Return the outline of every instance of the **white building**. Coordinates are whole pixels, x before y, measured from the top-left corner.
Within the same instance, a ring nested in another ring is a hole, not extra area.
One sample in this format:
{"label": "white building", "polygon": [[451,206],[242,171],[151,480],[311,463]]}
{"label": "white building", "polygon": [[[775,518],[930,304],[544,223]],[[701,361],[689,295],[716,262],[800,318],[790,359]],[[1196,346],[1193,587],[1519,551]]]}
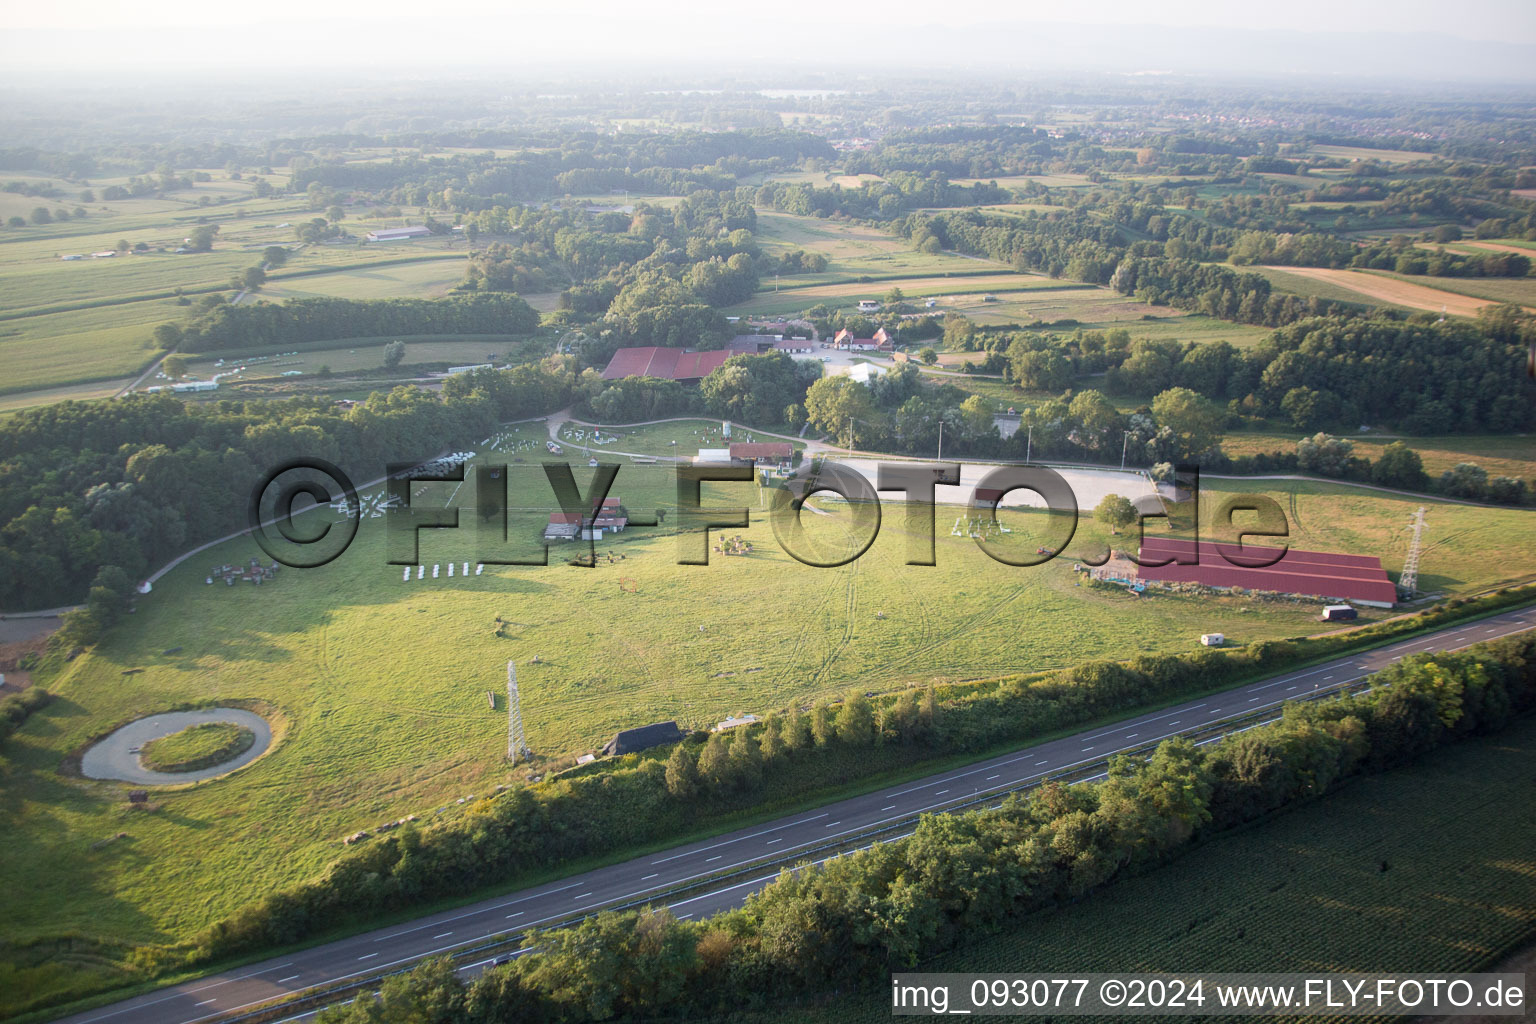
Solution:
{"label": "white building", "polygon": [[400,228],[382,228],[369,231],[366,235],[366,240],[371,242],[410,240],[430,236],[431,232],[426,226],[412,226]]}
{"label": "white building", "polygon": [[178,393],[216,391],[219,386],[218,381],[197,381],[176,383],[171,386],[172,391]]}

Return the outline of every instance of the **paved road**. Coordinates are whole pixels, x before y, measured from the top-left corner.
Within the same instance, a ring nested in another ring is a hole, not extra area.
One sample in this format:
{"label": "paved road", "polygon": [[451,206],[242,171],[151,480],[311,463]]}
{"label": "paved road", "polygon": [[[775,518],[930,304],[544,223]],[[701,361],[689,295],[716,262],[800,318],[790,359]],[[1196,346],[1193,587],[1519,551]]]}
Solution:
{"label": "paved road", "polygon": [[[1536,627],[1536,607],[1513,611],[1244,686],[992,758],[965,767],[632,860],[176,986],[66,1018],[67,1024],[188,1024],[304,988],[408,963],[431,954],[449,952],[496,934],[527,928],[607,905],[629,903],[684,882],[862,834],[883,826],[897,826],[921,812],[936,811],[985,793],[1000,793],[1032,784],[1045,776],[1093,764],[1104,757],[1228,718],[1278,708],[1284,701],[1346,685],[1409,654],[1454,649]],[[701,917],[738,904],[776,875],[776,868],[767,867],[669,903],[679,918]]]}

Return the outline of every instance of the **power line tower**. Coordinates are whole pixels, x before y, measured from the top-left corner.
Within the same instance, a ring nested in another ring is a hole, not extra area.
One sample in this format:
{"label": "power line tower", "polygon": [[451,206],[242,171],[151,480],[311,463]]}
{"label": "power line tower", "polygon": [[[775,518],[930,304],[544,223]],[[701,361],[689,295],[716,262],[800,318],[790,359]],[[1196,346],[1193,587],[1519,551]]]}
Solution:
{"label": "power line tower", "polygon": [[1410,544],[1398,584],[1398,590],[1403,597],[1410,598],[1417,592],[1417,576],[1421,551],[1423,532],[1427,525],[1425,521],[1425,509],[1421,506],[1413,515],[1408,528],[1411,534]]}
{"label": "power line tower", "polygon": [[522,718],[514,663],[509,661],[507,667],[508,740],[507,756],[514,765],[520,756],[526,759],[532,755],[527,743]]}

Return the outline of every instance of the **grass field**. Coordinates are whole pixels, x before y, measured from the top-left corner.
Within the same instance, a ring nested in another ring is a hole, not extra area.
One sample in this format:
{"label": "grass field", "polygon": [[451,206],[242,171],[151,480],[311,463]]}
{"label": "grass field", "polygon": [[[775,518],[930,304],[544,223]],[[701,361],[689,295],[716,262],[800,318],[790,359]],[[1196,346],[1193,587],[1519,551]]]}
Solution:
{"label": "grass field", "polygon": [[[10,837],[0,907],[13,943],[72,936],[111,943],[176,940],[260,893],[320,870],[347,832],[405,813],[425,814],[503,781],[504,717],[485,706],[507,659],[519,660],[529,738],[541,755],[591,750],[619,728],[666,718],[703,726],[735,712],[769,710],[859,685],[983,677],[1153,651],[1188,651],[1201,631],[1222,630],[1239,643],[1315,631],[1314,603],[1255,605],[1248,599],[1142,598],[1076,587],[1069,557],[1103,536],[1085,521],[1067,557],[1032,570],[993,563],[939,517],[937,568],[905,566],[905,520],[888,505],[886,527],[870,552],[842,569],[810,569],[783,553],[761,521],[744,532],[758,549],[750,558],[713,557],[709,567],[675,565],[678,540],[639,529],[598,547],[627,555],[623,562],[585,570],[566,566],[558,549],[546,568],[487,568],[485,575],[405,581],[387,561],[382,520],[368,519],[348,553],[320,570],[287,570],[264,588],[206,586],[207,567],[260,553],[243,539],[199,555],[158,582],[128,631],[120,631],[45,683],[60,697],[9,741],[0,811]],[[286,738],[254,767],[219,781],[165,793],[160,814],[130,813],[117,785],[68,779],[55,771],[63,756],[124,721],[181,704],[233,700],[268,701],[289,722]],[[1420,577],[1425,586],[1459,594],[1536,570],[1536,547],[1514,538],[1530,535],[1531,513],[1430,504],[1431,534]],[[1276,496],[1293,516],[1293,544],[1379,553],[1392,569],[1400,563],[1407,512],[1420,503],[1324,485],[1265,481],[1221,484],[1220,491],[1257,490]],[[613,492],[640,512],[672,505],[672,475],[652,467],[626,466]],[[423,563],[476,561],[472,530],[425,534]],[[705,503],[759,507],[751,485],[718,485]],[[510,458],[539,462],[544,424],[526,424]],[[416,500],[447,500],[457,485],[433,484]],[[95,852],[89,844],[120,831],[132,838]],[[620,575],[636,581],[637,593],[620,591]]]}
{"label": "grass field", "polygon": [[1536,278],[1474,278],[1419,276],[1405,276],[1392,274],[1389,278],[1405,284],[1426,287],[1450,293],[1457,297],[1469,297],[1488,301],[1514,303],[1536,310]]}
{"label": "grass field", "polygon": [[[1023,571],[993,563],[939,519],[937,568],[905,566],[904,520],[888,505],[886,529],[865,557],[840,569],[812,569],[785,556],[761,521],[744,532],[758,548],[750,558],[713,557],[709,567],[675,565],[678,540],[639,529],[600,546],[628,557],[593,569],[568,568],[557,550],[546,568],[487,568],[485,575],[405,581],[386,561],[383,520],[368,519],[348,553],[320,570],[287,570],[264,588],[205,586],[206,567],[259,554],[248,539],[205,552],[160,580],[133,623],[45,683],[60,696],[8,742],[0,815],[12,836],[0,877],[9,883],[0,904],[12,942],[50,941],[70,934],[105,945],[179,939],[266,890],[320,870],[349,831],[407,813],[426,814],[503,780],[504,719],[484,704],[508,658],[519,660],[529,738],[541,755],[591,750],[619,728],[669,717],[702,726],[735,712],[768,710],[859,685],[982,677],[1152,651],[1189,650],[1199,632],[1221,630],[1240,642],[1314,631],[1312,603],[1254,606],[1247,599],[1131,598],[1078,587],[1068,558]],[[117,785],[70,780],[55,771],[62,756],[124,721],[183,703],[232,700],[269,701],[290,724],[285,739],[255,766],[225,779],[163,794],[161,814],[132,814]],[[1430,505],[1431,543],[1422,567],[1424,585],[1459,593],[1536,570],[1536,547],[1511,541],[1510,530],[1528,530],[1531,513]],[[1399,562],[1409,501],[1326,486],[1277,482],[1221,485],[1276,494],[1295,516],[1294,543],[1382,553],[1390,567]],[[672,505],[673,477],[652,467],[627,466],[613,492],[640,512]],[[425,534],[421,556],[427,565],[476,560],[472,530]],[[509,458],[539,462],[544,424],[527,424]],[[719,485],[705,502],[759,507],[754,486]],[[457,485],[433,483],[419,500],[447,500]],[[1067,557],[1101,536],[1085,521]],[[89,844],[121,830],[132,838],[95,852]],[[637,582],[635,594],[618,589],[621,574]]]}
{"label": "grass field", "polygon": [[[1384,437],[1377,435],[1358,436],[1345,434],[1354,445],[1353,454],[1375,460],[1388,443],[1399,439],[1419,453],[1427,473],[1436,476],[1462,462],[1473,462],[1483,467],[1492,476],[1505,475],[1529,480],[1536,479],[1536,443],[1529,437],[1458,435],[1435,437]],[[1246,432],[1228,433],[1222,443],[1222,449],[1232,456],[1274,451],[1293,452],[1297,441],[1303,436],[1300,432]]]}
{"label": "grass field", "polygon": [[[1012,931],[985,938],[921,963],[915,970],[927,972],[1388,972],[1432,974],[1489,969],[1536,930],[1536,816],[1508,813],[1536,799],[1536,722],[1528,719],[1503,734],[1438,751],[1417,765],[1353,781],[1317,802],[1200,846],[1165,866],[1120,882],[1074,905],[1032,916]],[[882,1022],[891,1019],[888,988],[843,998],[798,1013],[746,1018],[812,1024]],[[1370,1017],[1317,1018],[1365,1021]]]}

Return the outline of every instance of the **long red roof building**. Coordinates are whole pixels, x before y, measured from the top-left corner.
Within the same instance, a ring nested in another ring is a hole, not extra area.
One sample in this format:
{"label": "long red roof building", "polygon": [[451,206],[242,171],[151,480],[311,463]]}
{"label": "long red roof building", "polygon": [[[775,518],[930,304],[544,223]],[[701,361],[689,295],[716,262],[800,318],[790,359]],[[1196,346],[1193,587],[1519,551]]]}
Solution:
{"label": "long red roof building", "polygon": [[[1142,563],[1179,559],[1197,564],[1141,565],[1136,572],[1141,579],[1164,582],[1191,582],[1217,588],[1241,588],[1346,600],[1377,607],[1391,607],[1397,602],[1396,588],[1375,556],[1316,552],[1244,544],[1240,550],[1235,544],[1200,541],[1198,551],[1191,540],[1162,537],[1144,537],[1138,557]],[[1267,561],[1284,551],[1274,564],[1266,567],[1246,567],[1233,562]]]}
{"label": "long red roof building", "polygon": [[675,348],[657,347],[618,348],[603,373],[601,378],[609,380],[633,376],[641,376],[685,382],[698,382],[722,365],[731,355],[740,354],[727,349],[708,351],[691,351]]}

